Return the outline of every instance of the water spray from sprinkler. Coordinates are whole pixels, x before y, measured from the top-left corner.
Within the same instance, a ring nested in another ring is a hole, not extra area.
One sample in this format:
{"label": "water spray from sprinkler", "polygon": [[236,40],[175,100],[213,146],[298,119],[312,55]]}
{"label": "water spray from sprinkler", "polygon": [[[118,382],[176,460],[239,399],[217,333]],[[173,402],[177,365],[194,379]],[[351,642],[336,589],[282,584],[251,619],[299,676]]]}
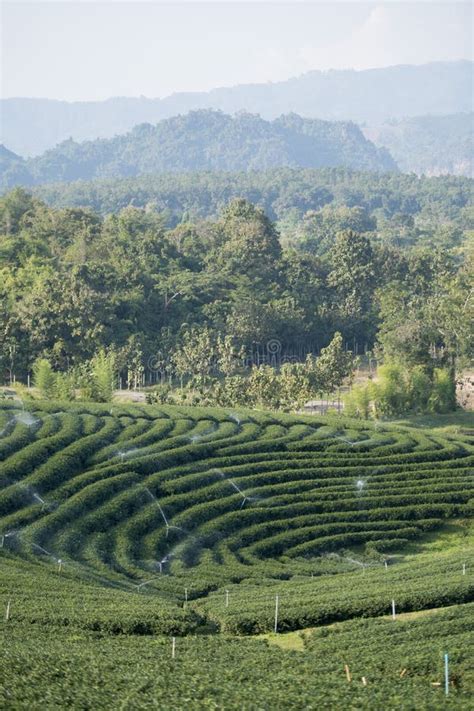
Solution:
{"label": "water spray from sprinkler", "polygon": [[31,546],[39,551],[45,555],[51,558],[57,563],[62,565],[62,563],[61,559],[56,558],[56,556],[52,553],[40,545],[33,542],[32,541]]}
{"label": "water spray from sprinkler", "polygon": [[168,538],[169,532],[170,529],[174,529],[182,532],[186,532],[181,527],[174,525],[170,524],[158,500],[146,486],[144,489],[154,503],[155,503],[159,510],[165,524],[166,530],[166,538]]}
{"label": "water spray from sprinkler", "polygon": [[1,533],[0,542],[0,548],[3,548],[6,540],[8,538],[18,537],[21,529],[19,530],[15,530],[7,531],[6,533],[2,534]]}
{"label": "water spray from sprinkler", "polygon": [[33,493],[33,498],[39,502],[42,505],[41,510],[42,511],[43,511],[47,504],[46,503],[39,494],[35,493]]}
{"label": "water spray from sprinkler", "polygon": [[154,581],[158,579],[158,578],[156,575],[155,577],[143,582],[136,585],[137,590],[140,591],[142,587],[143,587]]}
{"label": "water spray from sprinkler", "polygon": [[28,427],[32,426],[38,422],[38,419],[28,412],[24,410],[15,416],[15,420]]}
{"label": "water spray from sprinkler", "polygon": [[244,491],[231,479],[227,479],[222,471],[216,469],[216,472],[220,477],[224,479],[239,493],[242,498],[242,501],[239,508],[243,508],[246,502],[256,500],[256,497],[247,496]]}
{"label": "water spray from sprinkler", "polygon": [[171,552],[165,556],[159,561],[157,561],[157,565],[159,569],[160,573],[163,573],[163,566],[168,563],[169,563],[171,557],[174,555],[173,552]]}
{"label": "water spray from sprinkler", "polygon": [[352,447],[356,443],[342,436],[337,436],[337,438],[341,440],[350,445]]}

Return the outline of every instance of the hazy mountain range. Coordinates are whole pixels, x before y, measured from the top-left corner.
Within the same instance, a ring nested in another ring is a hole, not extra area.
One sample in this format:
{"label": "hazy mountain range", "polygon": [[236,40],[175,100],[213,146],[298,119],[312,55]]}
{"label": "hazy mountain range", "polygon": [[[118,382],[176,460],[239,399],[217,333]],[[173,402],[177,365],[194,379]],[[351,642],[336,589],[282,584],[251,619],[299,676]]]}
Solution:
{"label": "hazy mountain range", "polygon": [[389,121],[379,126],[364,127],[364,134],[376,144],[387,148],[403,172],[413,172],[430,176],[449,174],[474,177],[473,151],[474,145],[473,135],[474,121],[474,113],[461,113],[444,116],[432,116],[410,117],[405,119]]}
{"label": "hazy mountain range", "polygon": [[346,70],[314,71],[287,81],[220,88],[207,92],[179,93],[163,98],[112,98],[105,101],[83,102],[69,102],[46,99],[16,98],[4,99],[1,103],[1,123],[0,142],[13,152],[25,157],[39,154],[66,139],[82,141],[123,133],[144,122],[155,123],[163,119],[196,109],[211,108],[233,113],[243,110],[258,114],[267,120],[292,112],[305,117],[350,121],[378,126],[388,120],[415,116],[453,114],[472,111],[472,61],[436,62],[418,66],[404,65],[362,71]]}
{"label": "hazy mountain range", "polygon": [[20,184],[26,185],[103,178],[116,178],[150,174],[203,171],[238,171],[263,170],[284,166],[310,168],[343,166],[360,170],[384,172],[397,170],[397,166],[386,149],[379,149],[365,137],[358,126],[349,122],[332,122],[315,119],[305,119],[293,113],[268,122],[255,114],[240,113],[233,117],[219,111],[201,110],[161,121],[157,125],[141,124],[128,133],[112,138],[78,143],[70,139],[47,151],[41,156],[24,160],[4,147],[0,153],[1,186],[5,188]]}

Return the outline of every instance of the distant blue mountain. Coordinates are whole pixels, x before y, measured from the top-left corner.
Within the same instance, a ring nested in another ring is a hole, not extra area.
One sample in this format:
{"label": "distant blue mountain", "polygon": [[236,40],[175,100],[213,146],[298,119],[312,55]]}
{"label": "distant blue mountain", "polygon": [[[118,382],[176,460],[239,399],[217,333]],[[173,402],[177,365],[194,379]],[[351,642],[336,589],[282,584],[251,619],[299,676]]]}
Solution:
{"label": "distant blue mountain", "polygon": [[417,66],[404,65],[362,71],[346,70],[314,71],[293,79],[280,82],[237,86],[198,93],[178,93],[162,99],[134,98],[115,98],[99,102],[68,102],[45,99],[11,98],[3,100],[0,107],[2,115],[0,141],[15,153],[25,156],[37,155],[70,137],[77,141],[89,140],[123,133],[144,122],[155,123],[165,118],[198,109],[210,108],[232,113],[242,110],[258,114],[267,120],[292,112],[305,117],[349,121],[378,125],[387,120],[413,116],[449,114],[472,111],[472,61],[438,62]]}

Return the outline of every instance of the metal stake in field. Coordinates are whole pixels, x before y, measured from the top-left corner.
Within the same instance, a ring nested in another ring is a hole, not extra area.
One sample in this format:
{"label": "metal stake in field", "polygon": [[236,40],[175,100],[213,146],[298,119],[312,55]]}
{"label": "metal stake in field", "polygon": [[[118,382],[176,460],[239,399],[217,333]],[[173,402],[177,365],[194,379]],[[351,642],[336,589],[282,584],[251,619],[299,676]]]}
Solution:
{"label": "metal stake in field", "polygon": [[188,600],[188,589],[186,588],[184,588],[184,596],[185,600],[184,601],[186,607]]}
{"label": "metal stake in field", "polygon": [[388,565],[387,561],[384,561],[385,570],[388,570]]}
{"label": "metal stake in field", "polygon": [[171,654],[173,660],[175,658],[176,644],[176,639],[173,635],[172,640],[172,649]]}
{"label": "metal stake in field", "polygon": [[[466,573],[466,565],[467,564],[463,563],[462,570],[462,574],[465,575]],[[2,544],[3,546],[3,543]]]}
{"label": "metal stake in field", "polygon": [[392,599],[392,619],[396,619],[396,610],[395,601],[396,600]]}
{"label": "metal stake in field", "polygon": [[228,607],[229,605],[229,590],[226,589],[225,603],[225,607]]}
{"label": "metal stake in field", "polygon": [[58,559],[58,573],[61,573],[62,569],[62,564],[63,566],[62,559]]}
{"label": "metal stake in field", "polygon": [[445,671],[445,695],[447,696],[449,693],[449,668],[448,664],[449,662],[448,657],[448,653],[444,653]]}
{"label": "metal stake in field", "polygon": [[10,616],[10,614],[11,600],[9,599],[7,603],[5,615],[5,621],[8,621]]}
{"label": "metal stake in field", "polygon": [[275,597],[275,615],[274,628],[274,632],[277,633],[278,629],[278,621],[279,601],[279,597],[277,594]]}

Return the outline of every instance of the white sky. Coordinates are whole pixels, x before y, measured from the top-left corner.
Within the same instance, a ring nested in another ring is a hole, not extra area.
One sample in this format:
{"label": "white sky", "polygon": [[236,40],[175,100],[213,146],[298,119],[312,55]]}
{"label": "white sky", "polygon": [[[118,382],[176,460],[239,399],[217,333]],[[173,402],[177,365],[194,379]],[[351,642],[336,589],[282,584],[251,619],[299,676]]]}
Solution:
{"label": "white sky", "polygon": [[161,97],[177,91],[201,91],[220,86],[281,80],[315,69],[344,68],[366,68],[408,63],[420,64],[428,61],[473,58],[472,5],[463,1],[373,2],[346,1],[318,2],[291,1],[255,2],[135,2],[120,0],[106,2],[61,0],[55,2],[11,0],[2,2],[1,95],[39,97],[72,100],[104,99],[113,96],[138,96]]}

